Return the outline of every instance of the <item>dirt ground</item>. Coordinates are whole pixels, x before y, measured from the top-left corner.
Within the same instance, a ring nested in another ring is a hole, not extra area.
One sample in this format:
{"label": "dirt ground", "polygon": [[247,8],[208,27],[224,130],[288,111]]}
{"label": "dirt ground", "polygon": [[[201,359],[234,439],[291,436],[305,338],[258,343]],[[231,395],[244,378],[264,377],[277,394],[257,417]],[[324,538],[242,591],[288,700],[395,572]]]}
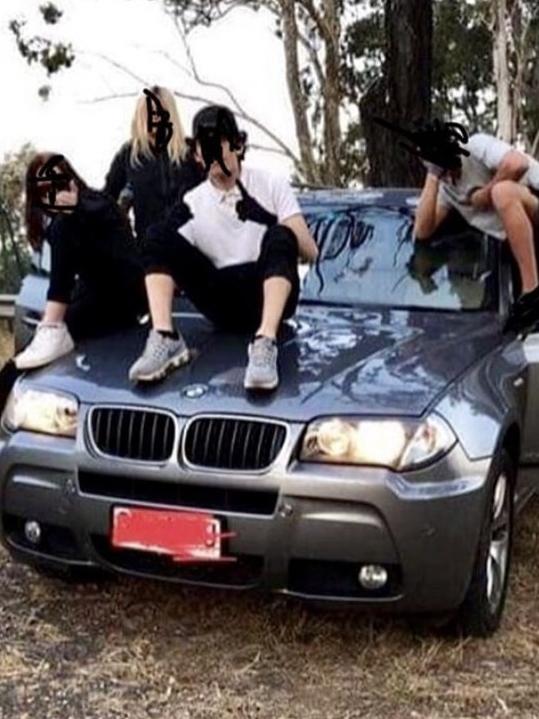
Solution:
{"label": "dirt ground", "polygon": [[[405,620],[363,616],[355,613],[323,613],[280,597],[185,588],[146,581],[119,579],[100,585],[67,585],[38,577],[32,570],[14,563],[0,549],[0,719],[144,719],[152,717],[171,719],[255,718],[260,719],[417,719],[427,717],[539,717],[539,659],[538,552],[539,500],[531,505],[520,520],[516,540],[511,588],[503,627],[492,640],[461,640],[439,632],[416,633]],[[10,350],[4,339],[3,352]]]}

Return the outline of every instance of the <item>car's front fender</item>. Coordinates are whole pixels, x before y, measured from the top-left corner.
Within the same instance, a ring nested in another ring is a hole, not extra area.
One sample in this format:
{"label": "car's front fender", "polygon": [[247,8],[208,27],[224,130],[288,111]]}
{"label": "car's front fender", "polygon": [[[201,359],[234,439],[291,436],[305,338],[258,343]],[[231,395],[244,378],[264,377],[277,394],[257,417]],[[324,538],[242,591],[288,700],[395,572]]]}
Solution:
{"label": "car's front fender", "polygon": [[513,341],[502,346],[482,359],[472,367],[453,384],[434,408],[450,425],[469,458],[475,460],[493,457],[510,427],[515,425],[520,429],[523,424],[527,386],[527,363],[520,341]]}

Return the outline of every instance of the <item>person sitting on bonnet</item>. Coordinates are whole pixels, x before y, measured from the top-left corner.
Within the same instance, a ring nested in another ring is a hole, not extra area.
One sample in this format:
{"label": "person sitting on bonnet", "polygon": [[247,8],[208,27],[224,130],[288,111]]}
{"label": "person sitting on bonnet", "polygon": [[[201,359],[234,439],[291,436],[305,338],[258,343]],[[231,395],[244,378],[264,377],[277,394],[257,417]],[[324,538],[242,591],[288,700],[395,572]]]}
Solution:
{"label": "person sitting on bonnet", "polygon": [[187,143],[183,127],[173,94],[166,88],[153,86],[151,90],[168,116],[171,127],[171,132],[165,147],[160,147],[157,142],[155,123],[149,123],[147,98],[145,94],[138,99],[131,124],[131,139],[122,146],[115,156],[106,177],[104,191],[113,197],[127,212],[132,206],[134,215],[135,234],[138,240],[142,240],[148,227],[161,220],[183,194],[197,185],[205,178],[204,166],[196,161]]}
{"label": "person sitting on bonnet", "polygon": [[[278,383],[276,337],[281,321],[294,313],[299,295],[298,258],[311,262],[316,259],[318,251],[288,182],[264,170],[244,167],[246,134],[239,131],[233,113],[226,107],[211,105],[199,111],[193,121],[193,139],[198,157],[203,159],[209,175],[204,182],[186,194],[167,220],[149,228],[144,247],[146,283],[153,326],[142,354],[129,371],[131,380],[141,382],[157,380],[189,360],[190,354],[184,338],[173,325],[171,311],[175,285],[183,290],[199,311],[217,326],[226,330],[254,332],[254,337],[248,348],[249,359],[244,382],[246,389],[274,389]],[[213,157],[208,151],[209,142],[217,143]]]}
{"label": "person sitting on bonnet", "polygon": [[[143,266],[136,250],[133,235],[123,212],[107,194],[89,188],[64,157],[50,153],[36,154],[30,163],[26,175],[26,223],[28,239],[34,250],[40,250],[45,239],[51,247],[50,276],[47,300],[42,318],[29,345],[13,359],[17,370],[26,370],[43,366],[72,351],[76,341],[86,337],[103,335],[138,324],[136,319],[147,311]],[[55,176],[67,178],[50,204],[50,192]],[[45,175],[41,171],[53,161],[52,173]]]}
{"label": "person sitting on bonnet", "polygon": [[426,162],[427,175],[416,213],[414,231],[417,240],[424,240],[432,236],[451,210],[455,210],[473,227],[502,241],[507,239],[519,269],[522,293],[512,309],[509,325],[517,328],[523,319],[535,313],[539,305],[539,285],[534,243],[534,228],[539,227],[539,163],[529,156],[515,149],[505,142],[487,134],[477,133],[463,146],[470,154],[461,158],[457,168],[449,168]]}

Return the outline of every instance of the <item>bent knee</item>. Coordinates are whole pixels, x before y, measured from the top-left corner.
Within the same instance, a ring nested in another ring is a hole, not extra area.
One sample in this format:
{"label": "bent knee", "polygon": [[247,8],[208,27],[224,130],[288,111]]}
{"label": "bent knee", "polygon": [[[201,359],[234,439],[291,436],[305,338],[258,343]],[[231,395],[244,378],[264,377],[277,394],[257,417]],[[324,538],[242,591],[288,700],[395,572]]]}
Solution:
{"label": "bent knee", "polygon": [[286,249],[288,252],[292,252],[298,255],[298,243],[296,235],[288,226],[277,224],[268,229],[264,236],[262,245],[264,250],[266,251],[270,248]]}
{"label": "bent knee", "polygon": [[491,191],[492,202],[495,208],[502,211],[514,203],[515,201],[522,200],[522,196],[523,186],[512,180],[503,180],[495,184]]}

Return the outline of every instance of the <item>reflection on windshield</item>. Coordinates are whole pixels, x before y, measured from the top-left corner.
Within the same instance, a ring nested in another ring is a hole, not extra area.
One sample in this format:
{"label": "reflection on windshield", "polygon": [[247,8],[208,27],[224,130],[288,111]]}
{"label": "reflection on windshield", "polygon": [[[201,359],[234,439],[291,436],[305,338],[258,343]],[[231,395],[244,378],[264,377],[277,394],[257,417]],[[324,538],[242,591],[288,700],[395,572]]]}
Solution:
{"label": "reflection on windshield", "polygon": [[302,299],[306,301],[349,305],[368,304],[400,307],[445,309],[449,310],[484,309],[493,306],[495,285],[494,268],[495,243],[473,229],[466,227],[458,233],[444,234],[430,241],[415,242],[412,234],[413,222],[408,210],[370,206],[311,215],[308,220],[320,251],[318,261],[308,272],[303,286]]}

